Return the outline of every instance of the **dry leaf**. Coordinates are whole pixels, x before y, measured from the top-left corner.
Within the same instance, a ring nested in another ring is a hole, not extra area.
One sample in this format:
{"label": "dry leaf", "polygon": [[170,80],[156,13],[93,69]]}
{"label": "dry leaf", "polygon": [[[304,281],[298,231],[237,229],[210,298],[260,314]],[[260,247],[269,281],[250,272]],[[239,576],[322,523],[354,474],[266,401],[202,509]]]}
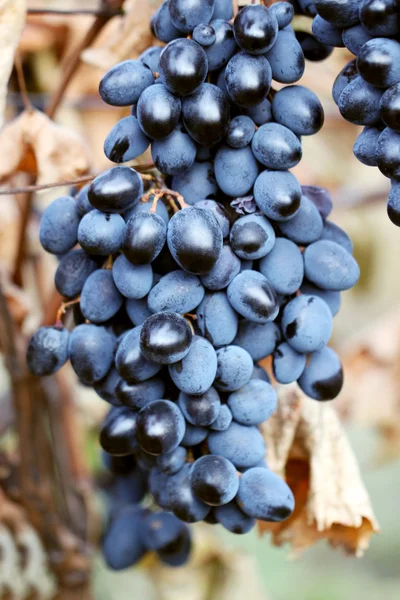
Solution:
{"label": "dry leaf", "polygon": [[287,521],[277,524],[260,523],[260,531],[271,531],[273,543],[277,545],[289,542],[295,555],[322,539],[326,539],[332,546],[342,546],[349,553],[361,556],[368,547],[371,535],[379,530],[370,502],[368,494],[363,484],[356,459],[332,404],[315,402],[304,395],[293,385],[279,390],[279,406],[275,415],[262,426],[267,446],[267,458],[269,467],[280,475],[284,475],[296,498],[296,507],[294,513]]}
{"label": "dry leaf", "polygon": [[102,37],[101,45],[87,49],[82,54],[82,60],[87,63],[103,70],[107,70],[119,62],[128,58],[136,57],[143,51],[154,43],[154,38],[151,33],[150,28],[150,18],[160,3],[160,0],[150,0],[146,2],[138,0],[125,0],[123,8],[125,13],[123,18],[117,17],[111,20]]}
{"label": "dry leaf", "polygon": [[0,166],[0,181],[5,180],[19,170],[30,172],[36,175],[38,184],[62,181],[72,179],[88,172],[90,166],[88,149],[77,134],[53,122],[44,114],[36,110],[22,112],[20,116],[6,125],[0,133],[0,154],[2,158]]}
{"label": "dry leaf", "polygon": [[3,125],[4,121],[4,110],[5,110],[8,81],[11,74],[14,62],[14,55],[25,23],[26,9],[26,0],[0,0],[0,129]]}

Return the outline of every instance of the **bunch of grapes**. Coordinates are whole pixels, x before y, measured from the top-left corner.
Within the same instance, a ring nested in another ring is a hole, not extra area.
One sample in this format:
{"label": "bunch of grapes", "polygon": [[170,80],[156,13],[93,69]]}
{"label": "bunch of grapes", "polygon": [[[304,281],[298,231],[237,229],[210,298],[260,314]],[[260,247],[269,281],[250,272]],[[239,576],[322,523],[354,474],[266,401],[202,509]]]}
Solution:
{"label": "bunch of grapes", "polygon": [[341,390],[343,375],[339,356],[328,346],[334,317],[340,307],[340,292],[354,286],[360,274],[348,235],[328,219],[332,206],[327,190],[301,185],[290,171],[302,157],[301,136],[315,134],[323,124],[323,110],[317,97],[307,88],[293,84],[274,92],[270,81],[294,84],[304,71],[304,53],[290,25],[294,10],[290,3],[245,6],[231,23],[232,3],[225,0],[168,0],[151,19],[153,32],[166,47],[151,47],[136,60],[128,60],[112,68],[100,82],[100,97],[113,106],[132,106],[131,115],[120,120],[105,140],[105,153],[114,163],[125,163],[142,154],[149,146],[157,169],[143,177],[130,166],[114,166],[73,197],[58,198],[44,211],[39,236],[46,251],[61,256],[54,283],[62,296],[73,304],[74,328],[59,323],[38,329],[28,347],[28,367],[38,376],[54,374],[68,359],[79,379],[112,406],[99,436],[110,469],[122,469],[128,491],[140,480],[141,492],[113,516],[103,544],[107,562],[115,569],[135,563],[147,550],[155,550],[168,565],[182,564],[188,557],[191,544],[186,522],[219,523],[236,534],[251,531],[257,520],[282,521],[292,513],[295,499],[286,483],[267,468],[265,443],[259,428],[276,410],[277,396],[269,375],[259,362],[269,356],[274,379],[281,384],[296,382],[312,398],[321,401],[333,399]]}
{"label": "bunch of grapes", "polygon": [[389,217],[395,225],[400,226],[400,6],[398,0],[315,0],[314,7],[313,33],[317,40],[331,46],[345,47],[357,57],[348,63],[339,74],[333,86],[333,97],[343,117],[351,123],[364,126],[354,145],[354,153],[360,162],[369,166],[377,166],[382,173],[392,181],[387,208]]}

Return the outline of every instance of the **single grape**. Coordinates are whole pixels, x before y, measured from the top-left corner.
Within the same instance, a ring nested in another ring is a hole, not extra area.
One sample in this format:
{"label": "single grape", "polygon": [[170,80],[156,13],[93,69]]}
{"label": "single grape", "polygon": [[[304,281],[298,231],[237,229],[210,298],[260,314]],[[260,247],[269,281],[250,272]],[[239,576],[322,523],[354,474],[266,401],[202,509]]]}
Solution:
{"label": "single grape", "polygon": [[277,394],[271,385],[265,381],[254,379],[250,379],[244,386],[230,394],[228,398],[228,405],[236,422],[246,426],[259,425],[271,417],[275,411],[277,406]]}
{"label": "single grape", "polygon": [[55,274],[55,286],[57,290],[64,298],[73,299],[81,293],[84,284],[89,275],[98,268],[97,263],[84,251],[79,249],[77,250],[72,250],[63,256],[59,264]]}
{"label": "single grape", "polygon": [[147,305],[147,298],[138,299],[127,299],[125,303],[125,308],[128,315],[134,326],[142,325],[147,318],[152,314]]}
{"label": "single grape", "polygon": [[189,207],[179,211],[172,217],[169,223],[167,235],[167,241],[169,249],[174,259],[184,270],[197,275],[203,275],[209,273],[216,263],[222,251],[223,241],[222,231],[215,216],[211,212],[193,207]]}
{"label": "single grape", "polygon": [[329,240],[320,240],[307,247],[304,253],[305,273],[306,278],[319,287],[325,290],[330,290],[341,291],[349,289],[355,285],[359,279],[360,271],[357,263],[351,254],[338,244]]}
{"label": "single grape", "polygon": [[391,36],[399,34],[400,29],[398,13],[398,5],[396,0],[363,0],[360,6],[360,10],[359,14],[360,20],[365,30],[373,36]]}
{"label": "single grape", "polygon": [[106,469],[115,475],[129,475],[137,470],[137,465],[133,454],[121,457],[115,456],[109,454],[103,450],[102,453],[102,461]]}
{"label": "single grape", "polygon": [[265,443],[259,430],[253,426],[249,427],[233,422],[225,431],[211,432],[208,438],[208,445],[211,453],[222,456],[232,462],[236,467],[240,468],[253,467],[263,459],[266,451],[265,447]]}
{"label": "single grape", "polygon": [[160,172],[166,175],[176,175],[188,171],[195,161],[197,149],[194,142],[183,127],[177,127],[169,136],[161,140],[155,140],[152,144],[151,148],[152,156],[154,162]]}
{"label": "single grape", "polygon": [[92,273],[86,280],[83,286],[81,294],[80,306],[83,316],[88,320],[94,323],[101,323],[105,322],[117,314],[124,302],[124,298],[115,285],[111,270],[105,269],[100,269]]}
{"label": "single grape", "polygon": [[217,220],[222,232],[224,239],[229,235],[230,223],[228,215],[223,205],[218,203],[213,200],[201,200],[198,202],[196,202],[196,208],[200,208],[202,209],[209,210],[213,213]]}
{"label": "single grape", "polygon": [[308,295],[317,296],[326,302],[332,313],[332,316],[335,316],[339,311],[341,304],[341,295],[339,291],[322,290],[309,282],[305,280],[302,285],[300,291],[304,294]]}
{"label": "single grape", "polygon": [[267,469],[258,467],[249,469],[241,476],[240,481],[237,499],[238,504],[241,510],[250,517],[260,520],[275,522],[279,522],[283,521],[289,517],[293,511],[295,502],[292,492],[286,483],[274,473]]}
{"label": "single grape", "polygon": [[[238,507],[234,501],[229,503],[215,508],[215,515],[218,522],[227,530],[235,534],[245,534],[252,530],[256,526],[256,521],[242,512]],[[276,4],[289,4],[285,2],[280,2]]]}
{"label": "single grape", "polygon": [[160,469],[165,473],[171,475],[176,473],[186,464],[187,458],[187,450],[181,446],[179,446],[171,452],[162,454],[157,457],[157,464]]}
{"label": "single grape", "polygon": [[235,310],[242,316],[251,321],[258,323],[264,323],[274,320],[278,314],[279,308],[276,296],[272,288],[266,278],[261,273],[246,270],[236,276],[227,288],[227,293],[229,301]]}
{"label": "single grape", "polygon": [[176,449],[182,441],[185,431],[185,420],[178,406],[169,400],[157,400],[148,404],[141,409],[137,417],[136,434],[137,440],[143,450],[149,454],[158,455],[170,452]]}
{"label": "single grape", "polygon": [[332,199],[328,190],[324,188],[317,186],[301,186],[302,193],[310,199],[314,203],[323,219],[326,219],[332,211],[333,205]]}
{"label": "single grape", "polygon": [[151,402],[163,398],[165,390],[165,385],[163,380],[159,377],[154,377],[138,383],[129,383],[120,378],[115,389],[115,394],[119,402],[127,407],[135,410],[139,410]]}
{"label": "single grape", "polygon": [[259,379],[268,383],[270,383],[270,378],[268,374],[265,369],[261,366],[257,364],[254,365],[254,366],[252,375],[251,380],[255,379]]}
{"label": "single grape", "polygon": [[249,144],[250,144],[256,131],[255,124],[253,120],[249,117],[244,115],[240,115],[230,120],[226,136],[226,142],[233,148],[238,149],[243,148]]}
{"label": "single grape", "polygon": [[62,326],[55,326],[49,327],[41,326],[34,334],[30,340],[28,346],[26,359],[28,368],[33,374],[40,377],[50,375],[59,370],[68,361],[69,331]]}
{"label": "single grape", "polygon": [[395,226],[400,226],[400,186],[398,182],[394,181],[391,187],[390,193],[388,198],[387,211],[389,218]]}
{"label": "single grape", "polygon": [[213,19],[226,19],[228,22],[232,18],[233,14],[233,5],[232,0],[215,0],[215,6],[213,14]]}
{"label": "single grape", "polygon": [[196,26],[202,23],[208,23],[212,17],[215,5],[215,0],[168,0],[168,7],[172,22],[180,30],[187,34],[192,32]]}
{"label": "single grape", "polygon": [[108,568],[118,571],[126,569],[134,565],[145,555],[146,551],[140,536],[140,527],[143,517],[143,510],[135,505],[127,507],[115,518],[111,522],[105,534],[102,544],[102,550],[103,556]]}
{"label": "single grape", "polygon": [[264,56],[268,61],[271,68],[273,80],[283,83],[296,83],[302,76],[305,69],[305,59],[301,45],[293,34],[293,33],[287,30],[281,30],[278,34],[275,44]]}
{"label": "single grape", "polygon": [[[173,23],[171,19],[168,7],[168,0],[165,0],[160,7],[156,12],[154,16],[154,33],[157,38],[164,43],[168,43],[180,37],[185,37],[185,34],[177,29]],[[159,64],[157,70],[159,72]]]}
{"label": "single grape", "polygon": [[338,99],[338,107],[343,117],[348,121],[357,125],[374,125],[380,121],[380,102],[382,95],[382,91],[365,81],[362,77],[358,76],[350,81],[342,91]]}
{"label": "single grape", "polygon": [[371,126],[364,128],[357,138],[353,148],[353,153],[359,161],[368,166],[377,166],[377,161],[376,159],[378,140],[383,130]]}
{"label": "single grape", "polygon": [[167,228],[164,220],[158,214],[150,212],[138,212],[131,217],[127,222],[123,238],[122,249],[125,257],[134,265],[143,265],[150,264],[159,255],[163,248],[166,241]]}
{"label": "single grape", "polygon": [[107,375],[101,380],[93,384],[93,388],[99,397],[110,404],[114,406],[121,406],[120,402],[116,396],[116,388],[121,379],[116,369],[115,368],[111,368]]}
{"label": "single grape", "polygon": [[151,69],[139,60],[126,60],[114,66],[105,74],[100,83],[99,90],[100,95],[105,103],[115,106],[129,106],[135,104],[143,91],[154,83],[154,78]]}
{"label": "single grape", "polygon": [[100,444],[103,449],[111,455],[120,456],[130,455],[137,448],[136,433],[137,414],[131,410],[124,407],[113,407],[106,416],[100,434]]}
{"label": "single grape", "polygon": [[385,128],[378,138],[376,150],[376,161],[379,169],[387,178],[399,180],[400,178],[400,133],[389,128]]}
{"label": "single grape", "polygon": [[225,75],[225,81],[228,93],[232,101],[240,106],[247,107],[257,106],[266,96],[270,90],[272,78],[272,73],[270,65],[267,59],[263,56],[253,56],[244,52],[239,52],[231,58],[226,68]]}
{"label": "single grape", "polygon": [[106,213],[124,212],[130,208],[139,201],[140,197],[143,193],[143,184],[140,175],[133,169],[129,167],[119,166],[107,171],[96,177],[90,186],[88,191],[88,195],[90,202],[94,208]]}
{"label": "single grape", "polygon": [[190,395],[199,395],[203,394],[210,388],[214,381],[217,370],[217,356],[214,349],[210,343],[203,338],[196,335],[193,338],[189,352],[181,361],[169,366],[169,373],[174,383],[179,390]]}
{"label": "single grape", "polygon": [[182,441],[182,446],[189,448],[192,448],[193,446],[197,446],[203,442],[207,438],[208,432],[208,428],[202,427],[194,426],[187,422],[186,427],[185,435]]}
{"label": "single grape", "polygon": [[300,207],[296,214],[289,221],[280,223],[279,227],[283,234],[295,243],[302,245],[306,245],[316,241],[320,238],[324,227],[323,221],[318,210],[313,202],[303,195],[301,198]]}
{"label": "single grape", "polygon": [[357,67],[360,74],[364,80],[376,87],[381,88],[388,88],[400,82],[400,43],[391,39],[377,38],[369,41],[364,44],[357,58]]}
{"label": "single grape", "polygon": [[188,562],[190,555],[192,544],[189,528],[185,527],[182,531],[180,536],[172,543],[157,552],[158,558],[165,564],[171,567],[178,567],[182,566]]}
{"label": "single grape", "polygon": [[302,157],[302,147],[299,138],[288,128],[276,123],[269,123],[261,126],[255,133],[252,143],[252,151],[257,160],[270,170],[287,170],[299,163]]}
{"label": "single grape", "polygon": [[311,17],[315,17],[317,13],[315,5],[315,0],[298,0],[296,4],[298,4],[300,14],[303,14]]}
{"label": "single grape", "polygon": [[315,0],[315,7],[319,15],[339,28],[349,27],[359,23],[359,8],[361,4],[361,0]]}
{"label": "single grape", "polygon": [[392,129],[400,132],[400,84],[396,84],[384,92],[380,102],[380,111],[381,117],[385,124]]}
{"label": "single grape", "polygon": [[356,60],[352,60],[344,66],[336,78],[332,90],[332,96],[334,101],[338,106],[340,96],[342,92],[346,87],[349,83],[357,78],[359,74],[357,69]]}
{"label": "single grape", "polygon": [[257,161],[252,152],[250,146],[238,149],[236,149],[224,144],[217,151],[214,165],[216,181],[223,192],[232,197],[241,197],[250,192],[257,177],[259,172],[259,167]]}
{"label": "single grape", "polygon": [[145,90],[140,97],[137,108],[138,123],[143,132],[151,139],[162,139],[171,134],[179,122],[181,111],[181,100],[172,94],[164,85],[158,84],[150,87]]}
{"label": "single grape", "polygon": [[199,427],[206,427],[215,422],[219,415],[221,407],[221,403],[218,393],[215,388],[212,387],[200,396],[187,395],[181,392],[179,396],[178,404],[186,420],[192,425]]}
{"label": "single grape", "polygon": [[78,214],[79,218],[82,218],[86,214],[94,209],[90,202],[88,197],[88,193],[90,185],[91,184],[87,184],[79,190],[75,198],[76,203],[76,207]]}
{"label": "single grape", "polygon": [[222,391],[233,391],[237,390],[246,384],[250,380],[253,370],[253,361],[249,353],[239,346],[231,345],[217,350],[217,357],[218,363],[216,376],[214,384],[216,388]]}
{"label": "single grape", "polygon": [[104,144],[104,152],[107,158],[113,162],[118,163],[126,162],[132,160],[145,152],[149,146],[150,142],[149,138],[144,135],[135,116],[128,116],[117,122],[107,137]]}
{"label": "single grape", "polygon": [[193,40],[202,46],[207,47],[215,43],[216,39],[216,36],[214,28],[211,25],[203,23],[198,25],[194,28],[192,36]]}
{"label": "single grape", "polygon": [[337,27],[324,19],[318,14],[313,20],[312,25],[312,32],[316,39],[321,43],[336,47],[344,47],[344,43],[342,37],[342,29]]}
{"label": "single grape", "polygon": [[201,277],[201,280],[203,284],[208,290],[215,291],[221,290],[226,288],[241,270],[241,263],[238,257],[233,252],[229,245],[224,245],[220,256],[214,267],[208,274]]}
{"label": "single grape", "polygon": [[275,378],[279,383],[284,384],[292,383],[298,379],[303,372],[306,365],[306,355],[297,352],[287,343],[281,343],[274,352],[272,365],[273,367],[273,371]]}
{"label": "single grape", "polygon": [[210,511],[210,506],[202,502],[195,496],[190,483],[190,476],[191,466],[187,463],[179,472],[174,475],[169,477],[168,485],[168,501],[173,512],[177,517],[183,521],[190,523],[201,521],[205,518]]}
{"label": "single grape", "polygon": [[233,342],[236,345],[241,347],[247,351],[255,362],[271,355],[281,338],[280,328],[274,322],[270,322],[263,324],[256,323],[246,320],[241,320],[239,323],[238,333]]}
{"label": "single grape", "polygon": [[232,342],[237,333],[238,321],[238,316],[231,306],[224,291],[212,293],[207,293],[196,311],[197,319],[197,326],[204,337],[210,341],[215,348],[227,345]]}
{"label": "single grape", "polygon": [[331,221],[325,220],[324,227],[322,232],[321,239],[329,240],[334,242],[340,245],[344,248],[351,254],[353,253],[353,244],[351,239],[347,233],[337,225]]}
{"label": "single grape", "polygon": [[201,46],[194,41],[189,39],[176,39],[169,43],[164,49],[160,57],[160,77],[162,82],[168,90],[174,94],[181,96],[186,96],[194,93],[202,85],[206,78],[207,74],[207,58],[204,51]]}
{"label": "single grape", "polygon": [[160,371],[161,366],[147,360],[140,352],[140,339],[141,327],[136,327],[123,336],[118,347],[115,358],[115,364],[118,371],[123,379],[130,383],[138,383],[150,379]]}
{"label": "single grape", "polygon": [[210,162],[195,162],[191,168],[185,173],[174,176],[172,180],[172,185],[173,189],[181,194],[187,204],[194,205],[199,201],[209,198],[213,198],[218,191],[218,187],[216,183],[213,164]]}
{"label": "single grape", "polygon": [[239,479],[238,474],[233,464],[228,460],[222,456],[206,455],[195,461],[190,472],[190,483],[195,494],[200,500],[209,505],[214,506],[220,506],[229,503],[236,496],[239,486]]}
{"label": "single grape", "polygon": [[232,422],[233,418],[232,413],[227,405],[223,404],[221,406],[219,414],[216,420],[209,426],[211,431],[224,431],[228,429]]}
{"label": "single grape", "polygon": [[189,313],[199,305],[204,297],[205,291],[198,277],[180,270],[176,270],[164,276],[153,288],[150,292],[148,298],[148,306],[151,312],[155,313],[163,311],[170,311],[182,314]]}
{"label": "single grape", "polygon": [[303,257],[297,245],[291,241],[284,238],[277,238],[275,245],[271,252],[260,261],[259,266],[260,272],[266,277],[270,284],[277,294],[288,295],[295,293],[299,288],[303,280],[304,274],[304,264]]}
{"label": "single grape", "polygon": [[272,14],[276,19],[280,30],[288,26],[291,22],[294,16],[294,8],[292,3],[284,1],[273,3],[269,8],[270,14]]}
{"label": "single grape", "polygon": [[205,82],[197,91],[189,96],[184,98],[182,106],[183,120],[187,131],[196,142],[208,146],[212,146],[223,139],[227,130],[230,118],[230,105],[227,94],[223,92],[216,86]]}
{"label": "single grape", "polygon": [[151,46],[145,50],[140,54],[139,59],[141,62],[149,67],[153,73],[155,72],[159,72],[159,59],[163,48],[159,46]]}
{"label": "single grape", "polygon": [[76,201],[71,196],[63,196],[55,200],[47,207],[42,216],[40,223],[39,239],[43,248],[49,253],[61,255],[69,251],[77,243],[77,235],[79,223],[79,215],[77,209]]}
{"label": "single grape", "polygon": [[299,183],[295,176],[288,171],[272,171],[264,170],[257,178],[254,185],[254,199],[258,207],[267,218],[281,222],[286,221],[294,217],[300,208],[301,196],[301,188]]}
{"label": "single grape", "polygon": [[328,347],[316,352],[314,352],[309,359],[303,373],[298,380],[298,383],[303,392],[313,399],[321,401],[332,400],[340,393],[343,383],[343,372],[341,363],[339,358],[335,351]]}
{"label": "single grape", "polygon": [[262,5],[247,5],[238,12],[234,21],[234,32],[236,41],[240,48],[251,54],[258,55],[265,53],[275,44],[278,33],[278,24],[277,20],[272,12]]}
{"label": "single grape", "polygon": [[92,384],[103,379],[112,367],[116,348],[116,339],[113,333],[108,329],[91,324],[83,324],[76,327],[70,335],[69,346],[69,355],[73,369],[80,379],[87,384]]}
{"label": "single grape", "polygon": [[215,32],[216,40],[211,46],[204,48],[208,62],[208,70],[211,72],[219,70],[226,66],[230,59],[238,48],[234,37],[232,25],[226,20],[221,18],[217,18],[210,23]]}
{"label": "single grape", "polygon": [[295,34],[297,39],[301,46],[305,59],[310,61],[315,62],[323,61],[331,55],[333,51],[333,47],[327,45],[320,42],[312,35],[306,32],[296,31]]}
{"label": "single grape", "polygon": [[113,264],[112,275],[116,286],[122,295],[128,298],[139,299],[145,297],[151,289],[153,281],[153,274],[151,266],[147,264],[143,265],[133,265],[124,255],[120,255]]}
{"label": "single grape", "polygon": [[302,86],[296,85],[292,85],[283,88],[276,93],[272,101],[272,111],[275,121],[285,126],[290,129],[297,135],[312,135],[318,132],[322,127],[324,120],[324,112],[321,103],[315,94],[310,90]]}
{"label": "single grape", "polygon": [[257,260],[268,254],[273,249],[275,242],[275,232],[267,219],[259,213],[247,215],[240,218],[233,224],[230,234],[230,241],[233,251],[241,258],[245,260]]}
{"label": "single grape", "polygon": [[343,30],[342,35],[343,42],[347,49],[356,56],[360,53],[362,46],[367,42],[373,38],[364,28],[361,24],[358,24]]}
{"label": "single grape", "polygon": [[176,541],[180,536],[185,527],[185,526],[175,515],[162,511],[151,513],[145,516],[141,524],[140,530],[143,543],[148,550],[155,551],[161,550]]}
{"label": "single grape", "polygon": [[189,324],[184,318],[177,314],[172,312],[159,312],[147,318],[142,327],[140,338],[140,348],[143,355],[150,361],[163,365],[168,364],[172,364],[179,361],[186,356],[189,351],[192,340],[192,333]]}
{"label": "single grape", "polygon": [[270,101],[266,97],[261,103],[256,106],[251,107],[242,109],[243,114],[246,115],[252,119],[256,125],[260,126],[268,122],[272,121],[272,106]]}
{"label": "single grape", "polygon": [[125,221],[118,213],[106,214],[98,210],[92,210],[83,217],[79,225],[78,232],[78,241],[81,246],[86,252],[100,256],[106,256],[116,253],[121,247],[125,229]]}
{"label": "single grape", "polygon": [[329,341],[332,331],[333,323],[331,311],[325,302],[318,297],[312,296],[301,295],[290,301],[284,308],[282,316],[282,331],[287,341],[293,349],[300,353],[307,353],[322,349]]}

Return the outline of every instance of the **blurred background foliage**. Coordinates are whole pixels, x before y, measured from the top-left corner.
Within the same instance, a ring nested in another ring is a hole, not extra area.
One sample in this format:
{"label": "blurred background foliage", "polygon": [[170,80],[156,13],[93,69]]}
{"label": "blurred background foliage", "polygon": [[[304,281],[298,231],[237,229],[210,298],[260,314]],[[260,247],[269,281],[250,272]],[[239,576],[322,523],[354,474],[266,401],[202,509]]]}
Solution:
{"label": "blurred background foliage", "polygon": [[[328,187],[334,199],[333,220],[346,229],[353,238],[362,276],[356,289],[344,295],[342,310],[335,320],[334,345],[343,354],[346,370],[346,385],[337,405],[359,463],[382,533],[372,538],[371,547],[362,560],[348,556],[321,541],[294,562],[288,549],[272,547],[267,535],[234,536],[208,525],[195,526],[196,552],[188,567],[170,571],[151,560],[134,570],[114,574],[105,568],[100,556],[95,556],[93,574],[93,597],[97,600],[127,600],[133,598],[148,600],[235,600],[250,597],[254,600],[359,600],[397,600],[400,596],[400,521],[398,517],[398,500],[400,488],[400,312],[398,304],[400,277],[397,260],[400,253],[400,233],[386,217],[385,201],[389,186],[379,171],[362,165],[352,155],[352,145],[360,130],[342,119],[331,98],[331,89],[335,76],[351,57],[345,50],[336,50],[325,63],[308,63],[302,82],[322,99],[326,115],[325,127],[319,135],[304,139],[304,158],[295,171],[301,183]],[[103,142],[111,127],[128,111],[104,105],[97,94],[98,83],[105,70],[118,60],[136,56],[150,39],[146,27],[151,12],[157,4],[156,0],[127,0],[126,7],[135,7],[124,26],[118,17],[110,21],[93,47],[83,53],[83,61],[67,90],[56,116],[57,123],[77,133],[85,143],[93,172],[108,167],[102,151]],[[19,49],[30,100],[41,111],[56,87],[72,52],[93,22],[93,16],[30,15],[21,38]],[[66,379],[72,388],[80,425],[84,434],[84,457],[94,478],[102,477],[97,438],[98,426],[108,407],[94,394],[78,385],[67,370]],[[38,218],[43,207],[63,192],[63,188],[42,192],[35,196],[33,217],[29,220],[27,252],[31,260],[24,266],[24,279],[29,283],[40,278],[42,300],[50,296],[56,263],[38,247]],[[8,270],[17,249],[21,218],[21,208],[12,196],[2,196],[0,204],[0,268]],[[9,292],[15,312],[24,314],[24,331],[31,332],[41,319],[40,298],[31,292],[23,296],[12,285]],[[98,6],[97,0],[27,0],[28,8],[91,9]],[[4,365],[0,374],[0,390],[3,433],[13,420],[9,381]],[[7,99],[6,120],[14,118],[24,108],[16,74],[13,70]],[[12,453],[15,443],[13,435],[7,432],[2,439],[2,448]],[[0,572],[5,570],[4,557],[0,557]],[[100,508],[105,500],[99,493],[97,502]],[[29,182],[29,176],[21,179],[23,185]],[[124,43],[120,39],[125,28]]]}

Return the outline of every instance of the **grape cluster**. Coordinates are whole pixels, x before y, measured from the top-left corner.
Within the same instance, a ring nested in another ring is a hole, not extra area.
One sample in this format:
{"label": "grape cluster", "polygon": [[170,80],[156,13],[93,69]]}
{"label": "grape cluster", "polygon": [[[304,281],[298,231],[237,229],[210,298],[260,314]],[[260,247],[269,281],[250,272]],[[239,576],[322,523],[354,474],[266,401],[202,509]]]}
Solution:
{"label": "grape cluster", "polygon": [[323,124],[323,110],[317,97],[305,87],[290,84],[275,93],[270,80],[293,84],[303,73],[305,57],[290,25],[294,7],[284,1],[269,8],[251,4],[241,10],[231,24],[232,3],[224,0],[168,0],[154,15],[151,28],[165,47],[152,46],[138,58],[116,65],[101,79],[100,94],[112,106],[132,106],[131,115],[121,120],[106,138],[105,153],[115,163],[130,161],[150,147],[157,173],[143,177],[130,166],[114,166],[73,197],[58,198],[46,210],[41,220],[40,237],[44,249],[61,257],[54,283],[62,296],[73,303],[74,329],[57,322],[53,327],[41,327],[31,338],[27,357],[29,369],[38,376],[54,374],[68,359],[79,379],[112,406],[101,429],[100,442],[113,470],[131,465],[135,480],[144,482],[138,502],[148,493],[164,512],[154,513],[138,506],[124,508],[112,520],[105,538],[105,555],[110,566],[121,568],[137,561],[146,550],[156,550],[168,564],[181,564],[188,556],[191,541],[184,523],[203,521],[220,524],[236,534],[252,530],[257,519],[276,522],[286,519],[294,509],[294,498],[287,484],[267,468],[265,443],[258,427],[274,413],[278,397],[260,361],[270,356],[275,381],[284,384],[295,382],[312,398],[321,401],[333,399],[341,390],[343,375],[339,356],[328,346],[335,314],[340,310],[340,293],[356,284],[359,274],[348,235],[328,219],[332,204],[326,189],[300,185],[290,170],[302,157],[301,136],[315,134]]}
{"label": "grape cluster", "polygon": [[343,117],[350,122],[364,127],[353,146],[354,153],[358,160],[367,166],[377,166],[382,173],[392,181],[387,208],[389,217],[395,225],[400,226],[400,9],[398,0],[315,0],[314,6],[313,35],[321,42],[338,47],[346,47],[355,57],[340,72],[333,86],[333,97]]}

